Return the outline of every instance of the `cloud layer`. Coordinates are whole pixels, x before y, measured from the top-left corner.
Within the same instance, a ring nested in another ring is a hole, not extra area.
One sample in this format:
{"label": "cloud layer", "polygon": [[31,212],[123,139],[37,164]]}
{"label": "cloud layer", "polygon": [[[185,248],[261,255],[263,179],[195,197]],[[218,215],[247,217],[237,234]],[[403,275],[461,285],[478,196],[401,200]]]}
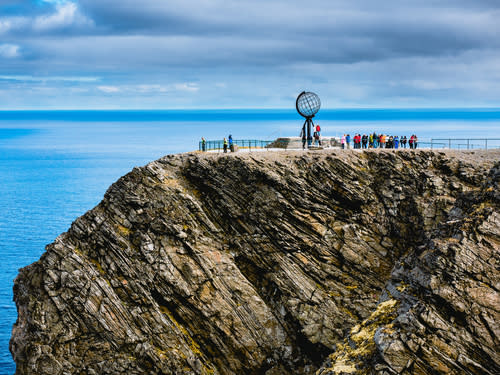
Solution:
{"label": "cloud layer", "polygon": [[[463,0],[421,1],[389,0],[382,3],[369,0],[312,0],[308,2],[292,0],[187,1],[133,0],[27,1],[0,1],[0,76],[33,77],[25,80],[0,79],[0,99],[5,107],[31,107],[30,101],[53,106],[60,99],[59,107],[98,107],[102,105],[146,107],[288,107],[297,93],[304,89],[318,91],[327,107],[345,106],[497,106],[499,97],[500,65],[500,5],[497,1],[481,0],[472,2]],[[51,77],[97,77],[99,81],[50,79]],[[44,98],[37,97],[37,90],[45,90]]]}

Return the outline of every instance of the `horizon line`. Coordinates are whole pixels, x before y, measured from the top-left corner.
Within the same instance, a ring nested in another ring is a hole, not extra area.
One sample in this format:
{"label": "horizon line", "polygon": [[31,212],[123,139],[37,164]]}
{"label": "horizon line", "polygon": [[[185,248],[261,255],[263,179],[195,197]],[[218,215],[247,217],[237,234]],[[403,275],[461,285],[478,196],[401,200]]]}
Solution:
{"label": "horizon line", "polygon": [[[223,107],[219,108],[209,107],[191,108],[134,108],[130,109],[120,108],[11,108],[0,108],[0,112],[17,112],[40,111],[44,112],[53,111],[120,111],[126,112],[139,111],[234,111],[271,110],[269,111],[282,110],[296,111],[296,108],[284,107]],[[500,110],[500,107],[488,107],[473,106],[469,107],[348,107],[320,108],[324,111],[359,110]]]}

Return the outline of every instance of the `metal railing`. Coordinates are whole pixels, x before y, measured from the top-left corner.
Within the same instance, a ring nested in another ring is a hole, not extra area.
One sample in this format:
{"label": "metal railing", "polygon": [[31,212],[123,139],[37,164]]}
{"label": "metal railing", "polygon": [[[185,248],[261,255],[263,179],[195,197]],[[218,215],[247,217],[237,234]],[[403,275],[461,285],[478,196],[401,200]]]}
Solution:
{"label": "metal railing", "polygon": [[474,149],[483,149],[487,150],[500,148],[500,138],[440,138],[434,139],[434,138],[429,141],[424,143],[429,143],[429,147],[432,149],[436,148],[449,149],[467,150]]}
{"label": "metal railing", "polygon": [[[257,149],[260,148],[265,148],[274,141],[254,140],[233,140],[233,144],[239,148],[246,148],[251,150],[253,148]],[[224,149],[224,140],[211,140],[205,142],[205,149],[203,149],[203,143],[201,140],[199,143],[199,151],[212,151],[216,150],[221,151]],[[228,152],[230,147],[228,141],[227,146]]]}
{"label": "metal railing", "polygon": [[[500,138],[421,138],[417,144],[417,149],[453,149],[457,150],[496,149],[500,149]],[[281,138],[273,141],[269,140],[233,140],[236,149],[247,149],[250,151],[253,149],[265,149],[274,148],[287,150],[288,149],[302,149],[301,144],[301,139],[292,137],[290,138]],[[224,148],[224,144],[223,140],[211,140],[205,142],[205,148],[203,148],[203,142],[199,141],[199,151],[217,151],[222,152]],[[331,137],[322,140],[322,147],[339,147],[338,140],[332,141],[335,138]],[[228,153],[230,150],[229,141],[227,145]],[[400,143],[399,148],[403,148]]]}

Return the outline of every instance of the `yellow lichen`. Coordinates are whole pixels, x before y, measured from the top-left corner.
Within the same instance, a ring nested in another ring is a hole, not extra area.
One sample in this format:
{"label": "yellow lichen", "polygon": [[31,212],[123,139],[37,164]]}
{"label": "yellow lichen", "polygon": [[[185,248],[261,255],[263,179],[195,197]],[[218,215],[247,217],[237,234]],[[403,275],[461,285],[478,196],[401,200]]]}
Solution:
{"label": "yellow lichen", "polygon": [[118,223],[117,228],[119,233],[123,236],[127,236],[129,235],[131,231],[130,229],[123,226],[119,224]]}
{"label": "yellow lichen", "polygon": [[168,317],[169,319],[174,325],[184,336],[187,340],[190,348],[192,352],[198,356],[202,357],[204,355],[201,353],[200,346],[194,340],[185,327],[178,323],[171,312],[164,306],[160,306],[160,311]]}
{"label": "yellow lichen", "polygon": [[171,178],[166,178],[162,181],[163,185],[170,187],[180,188],[181,186],[178,180],[179,179]]}
{"label": "yellow lichen", "polygon": [[89,258],[90,262],[95,266],[100,274],[103,275],[106,273],[98,261],[95,259]]}
{"label": "yellow lichen", "polygon": [[362,365],[374,354],[376,348],[374,340],[375,333],[379,328],[392,330],[392,324],[389,324],[395,317],[398,301],[394,299],[390,299],[379,304],[376,309],[370,316],[360,324],[353,327],[350,332],[350,343],[347,339],[342,343],[338,344],[336,352],[330,355],[333,366],[329,368],[323,369],[317,372],[317,375],[328,373],[339,374],[362,374],[366,372]]}
{"label": "yellow lichen", "polygon": [[398,291],[403,292],[406,290],[409,285],[403,282],[401,282],[396,288]]}
{"label": "yellow lichen", "polygon": [[[171,312],[169,311],[167,307],[160,305],[159,308],[161,312],[168,317],[168,318],[174,325],[184,336],[190,349],[198,358],[202,359],[205,357],[201,351],[199,344],[194,340],[185,327],[180,324],[175,318]],[[203,374],[209,375],[213,375],[216,371],[214,369],[207,366],[208,365],[203,364]],[[157,347],[157,352],[161,357],[160,353],[164,353],[166,352],[158,348]]]}

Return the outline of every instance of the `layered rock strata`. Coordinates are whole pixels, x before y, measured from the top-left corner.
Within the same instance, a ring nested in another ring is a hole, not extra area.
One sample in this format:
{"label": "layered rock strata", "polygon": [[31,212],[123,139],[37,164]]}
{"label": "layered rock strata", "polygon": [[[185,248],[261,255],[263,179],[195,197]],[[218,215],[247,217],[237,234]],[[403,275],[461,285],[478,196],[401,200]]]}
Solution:
{"label": "layered rock strata", "polygon": [[129,173],[110,187],[101,203],[76,221],[49,246],[39,261],[21,270],[14,286],[18,315],[10,346],[19,374],[421,374],[500,374],[499,330],[500,162],[500,152],[448,153],[421,151],[316,151],[216,155],[188,154],[167,156]]}

